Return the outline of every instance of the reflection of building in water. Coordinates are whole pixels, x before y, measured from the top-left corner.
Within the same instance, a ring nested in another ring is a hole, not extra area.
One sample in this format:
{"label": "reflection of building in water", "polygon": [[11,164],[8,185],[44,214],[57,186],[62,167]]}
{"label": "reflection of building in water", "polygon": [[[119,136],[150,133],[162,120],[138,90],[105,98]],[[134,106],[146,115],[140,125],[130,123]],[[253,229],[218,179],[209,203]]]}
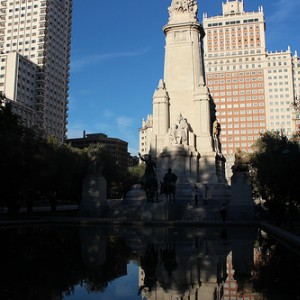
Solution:
{"label": "reflection of building in water", "polygon": [[252,283],[248,282],[240,282],[240,285],[236,279],[235,272],[233,265],[232,252],[231,251],[227,258],[227,278],[223,286],[223,297],[219,299],[226,300],[230,300],[234,299],[239,300],[253,300],[258,299],[256,293],[253,293],[253,290]]}
{"label": "reflection of building in water", "polygon": [[244,240],[240,240],[241,237],[232,229],[229,231],[223,231],[218,235],[205,236],[197,235],[190,239],[177,239],[172,241],[168,244],[152,245],[153,249],[156,249],[157,259],[150,262],[151,266],[151,275],[149,279],[149,268],[143,269],[144,265],[142,263],[139,272],[139,285],[142,299],[153,300],[157,299],[204,300],[258,300],[258,295],[253,292],[252,280],[253,262],[253,240],[249,234],[244,231]]}
{"label": "reflection of building in water", "polygon": [[139,271],[139,284],[141,289],[142,299],[154,300],[155,299],[191,299],[195,300],[199,299],[214,300],[217,290],[221,290],[220,285],[225,280],[226,272],[226,257],[228,253],[227,247],[220,238],[211,240],[195,237],[194,239],[188,240],[177,240],[164,245],[157,245],[158,257],[156,266],[152,266],[152,270],[155,269],[155,274],[152,273],[152,279],[155,279],[149,287],[149,279],[146,271],[141,267]]}

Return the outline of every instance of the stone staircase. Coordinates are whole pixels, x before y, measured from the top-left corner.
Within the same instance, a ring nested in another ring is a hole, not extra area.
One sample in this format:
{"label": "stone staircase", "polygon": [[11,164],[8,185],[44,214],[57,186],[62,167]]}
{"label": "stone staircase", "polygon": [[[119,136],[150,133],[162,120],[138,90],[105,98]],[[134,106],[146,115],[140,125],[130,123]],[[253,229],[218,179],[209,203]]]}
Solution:
{"label": "stone staircase", "polygon": [[220,214],[220,208],[224,202],[227,206],[230,201],[230,189],[228,185],[222,184],[197,184],[197,185],[201,192],[202,196],[199,200],[197,207],[193,202],[192,205],[187,205],[183,217],[184,220],[203,221],[208,221],[219,220],[221,219]]}
{"label": "stone staircase", "polygon": [[104,212],[101,217],[104,218],[117,220],[140,221],[195,221],[212,221],[221,219],[219,211],[222,204],[224,203],[228,204],[230,200],[230,189],[225,184],[199,184],[199,200],[197,206],[194,200],[192,190],[190,187],[183,189],[177,194],[175,202],[167,203],[165,195],[158,195],[158,202],[151,203],[147,201],[144,191],[137,188],[123,200],[115,200],[109,201]]}

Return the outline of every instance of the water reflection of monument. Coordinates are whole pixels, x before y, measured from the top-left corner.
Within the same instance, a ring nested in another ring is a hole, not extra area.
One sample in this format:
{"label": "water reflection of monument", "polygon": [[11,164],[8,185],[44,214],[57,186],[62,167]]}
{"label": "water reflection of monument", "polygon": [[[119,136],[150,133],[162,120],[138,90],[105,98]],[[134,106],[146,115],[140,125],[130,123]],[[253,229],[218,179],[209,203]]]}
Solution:
{"label": "water reflection of monument", "polygon": [[[130,274],[130,284],[126,284],[127,293],[130,289],[132,296],[125,299],[135,299],[139,288],[139,299],[166,299],[221,300],[295,299],[299,298],[299,274],[295,271],[300,262],[298,251],[291,251],[262,231],[255,228],[236,228],[227,226],[225,230],[219,227],[158,227],[136,227],[124,226],[104,227],[87,225],[78,227],[69,224],[64,226],[46,224],[35,226],[4,226],[0,232],[1,240],[5,241],[0,249],[1,265],[1,278],[0,299],[17,299],[13,296],[19,295],[19,299],[43,299],[48,300],[75,299],[120,299],[116,297],[110,297],[109,283],[127,274],[129,262],[140,267],[140,277],[138,282],[137,273]],[[118,281],[115,289],[124,291],[124,282]],[[83,296],[85,289],[87,297]]]}
{"label": "water reflection of monument", "polygon": [[[252,229],[246,229],[239,232],[234,230],[223,231],[219,232],[214,230],[209,233],[201,230],[196,230],[188,236],[178,236],[168,244],[162,245],[151,245],[143,259],[149,258],[149,265],[144,262],[141,265],[139,277],[142,299],[154,300],[155,299],[189,299],[198,300],[203,299],[207,300],[226,299],[242,299],[247,296],[250,299],[254,299],[252,284],[250,280],[253,266],[253,249],[255,233]],[[151,266],[151,273],[150,271],[148,266]]]}
{"label": "water reflection of monument", "polygon": [[140,265],[138,286],[141,299],[188,299],[198,300],[203,299],[207,300],[244,299],[241,295],[250,299],[254,299],[252,280],[254,253],[254,244],[256,237],[256,228],[250,228],[166,228],[152,227],[146,228],[119,228],[114,231],[109,231],[95,227],[85,227],[80,229],[82,261],[89,271],[89,283],[96,287],[103,289],[107,282],[126,274],[126,267],[129,257]]}
{"label": "water reflection of monument", "polygon": [[158,177],[162,178],[170,166],[178,176],[178,192],[184,197],[186,192],[190,193],[190,186],[200,182],[208,184],[224,183],[224,159],[221,153],[218,136],[218,131],[215,131],[216,127],[215,107],[205,82],[203,63],[202,40],[205,34],[203,29],[197,18],[197,0],[177,1],[173,0],[169,9],[169,22],[163,29],[166,36],[164,79],[159,81],[159,85],[153,96],[153,125],[150,146],[150,152],[156,160]]}

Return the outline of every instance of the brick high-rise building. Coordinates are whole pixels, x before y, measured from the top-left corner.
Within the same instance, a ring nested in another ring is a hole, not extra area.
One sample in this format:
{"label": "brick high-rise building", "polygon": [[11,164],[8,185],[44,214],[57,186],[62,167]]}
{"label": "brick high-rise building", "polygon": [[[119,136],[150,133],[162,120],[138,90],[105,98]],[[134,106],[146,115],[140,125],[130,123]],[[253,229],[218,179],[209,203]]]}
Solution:
{"label": "brick high-rise building", "polygon": [[14,111],[20,115],[29,126],[34,125],[43,130],[48,135],[54,136],[63,141],[66,134],[68,95],[71,32],[72,10],[72,0],[0,0],[0,91],[4,93],[7,100],[12,102]]}
{"label": "brick high-rise building", "polygon": [[221,132],[220,136],[222,147],[222,152],[227,158],[239,149],[250,152],[253,144],[260,135],[267,130],[279,131],[289,136],[295,132],[295,121],[293,121],[292,105],[299,94],[299,58],[297,54],[293,56],[290,50],[278,52],[267,52],[266,47],[266,26],[263,8],[259,7],[257,12],[244,12],[244,0],[227,0],[223,5],[223,15],[209,17],[204,13],[203,24],[206,34],[204,45],[204,57],[207,83],[217,108],[217,117],[221,125]]}

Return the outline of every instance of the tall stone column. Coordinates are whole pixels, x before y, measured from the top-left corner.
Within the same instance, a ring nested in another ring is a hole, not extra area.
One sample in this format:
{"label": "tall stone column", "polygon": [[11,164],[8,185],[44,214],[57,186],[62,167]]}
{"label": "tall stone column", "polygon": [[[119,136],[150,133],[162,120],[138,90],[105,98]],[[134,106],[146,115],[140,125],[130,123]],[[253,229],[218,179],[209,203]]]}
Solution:
{"label": "tall stone column", "polygon": [[210,114],[210,99],[207,91],[205,87],[201,88],[203,89],[199,89],[199,92],[194,94],[194,110],[195,126],[195,130],[198,134],[196,140],[197,150],[201,153],[213,153],[212,141],[211,130],[212,125],[211,125]]}
{"label": "tall stone column", "polygon": [[159,82],[158,88],[155,91],[153,97],[153,137],[151,145],[152,152],[156,153],[160,153],[162,151],[162,147],[165,143],[166,136],[170,125],[169,118],[169,98],[162,78]]}
{"label": "tall stone column", "polygon": [[216,168],[216,153],[213,147],[212,124],[215,119],[211,110],[212,100],[205,82],[205,76],[203,59],[202,42],[205,33],[197,18],[198,6],[196,0],[187,0],[183,1],[173,0],[169,8],[169,21],[163,28],[166,40],[165,51],[164,76],[153,96],[153,134],[150,146],[152,156],[156,159],[157,167],[157,174],[160,180],[170,166],[178,177],[177,193],[182,196],[191,197],[191,186],[198,182],[207,183],[218,183]]}
{"label": "tall stone column", "polygon": [[163,80],[160,80],[159,83],[158,89],[154,92],[153,99],[153,117],[154,121],[153,126],[153,133],[159,135],[164,135],[168,132],[169,124],[169,101],[168,94],[167,94]]}

